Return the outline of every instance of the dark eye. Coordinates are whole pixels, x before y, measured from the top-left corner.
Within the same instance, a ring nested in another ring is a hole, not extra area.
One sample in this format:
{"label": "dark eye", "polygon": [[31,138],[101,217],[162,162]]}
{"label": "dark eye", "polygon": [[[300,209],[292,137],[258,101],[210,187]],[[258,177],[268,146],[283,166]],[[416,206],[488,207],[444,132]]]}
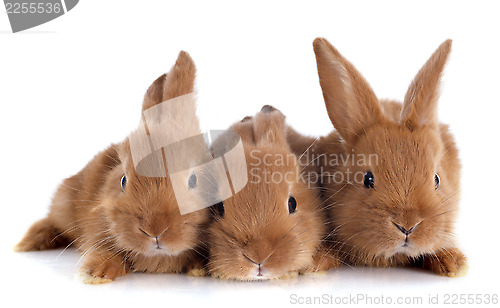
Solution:
{"label": "dark eye", "polygon": [[197,185],[197,179],[196,174],[192,173],[188,180],[188,188],[191,189],[195,188]]}
{"label": "dark eye", "polygon": [[215,205],[214,206],[214,212],[220,217],[224,217],[225,210],[223,202],[220,202]]}
{"label": "dark eye", "polygon": [[364,186],[367,188],[374,188],[374,176],[372,172],[371,171],[367,171],[364,176]]}
{"label": "dark eye", "polygon": [[297,207],[297,202],[295,198],[291,196],[290,196],[288,200],[288,208],[289,214],[291,214],[295,212]]}
{"label": "dark eye", "polygon": [[436,173],[434,178],[435,184],[435,189],[437,190],[439,188],[440,184],[440,178],[438,174]]}
{"label": "dark eye", "polygon": [[126,190],[125,189],[127,181],[127,179],[125,175],[123,175],[120,182],[122,190]]}

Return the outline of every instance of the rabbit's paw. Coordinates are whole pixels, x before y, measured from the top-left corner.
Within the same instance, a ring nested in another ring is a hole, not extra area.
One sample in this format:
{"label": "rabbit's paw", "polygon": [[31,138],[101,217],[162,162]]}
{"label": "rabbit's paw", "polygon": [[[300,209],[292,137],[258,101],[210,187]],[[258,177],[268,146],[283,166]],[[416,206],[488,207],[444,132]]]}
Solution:
{"label": "rabbit's paw", "polygon": [[91,258],[86,260],[80,271],[80,278],[84,283],[91,284],[98,284],[107,283],[112,281],[118,277],[126,274],[126,270],[124,265],[120,258],[112,258],[102,261],[102,258]]}
{"label": "rabbit's paw", "polygon": [[276,280],[283,280],[295,278],[299,275],[299,272],[297,271],[291,271],[281,276],[274,278]]}
{"label": "rabbit's paw", "polygon": [[330,249],[323,247],[313,256],[313,266],[301,271],[301,274],[318,274],[325,273],[329,270],[333,268],[338,269],[342,264],[339,257]]}
{"label": "rabbit's paw", "polygon": [[454,277],[458,277],[463,276],[467,273],[468,267],[466,258],[460,250],[455,248],[453,249],[443,250],[434,255],[430,255],[425,257],[424,262],[424,268],[428,269],[437,274],[443,276]]}
{"label": "rabbit's paw", "polygon": [[188,276],[197,277],[203,277],[208,275],[207,270],[203,268],[192,268],[194,269],[190,269],[187,273]]}

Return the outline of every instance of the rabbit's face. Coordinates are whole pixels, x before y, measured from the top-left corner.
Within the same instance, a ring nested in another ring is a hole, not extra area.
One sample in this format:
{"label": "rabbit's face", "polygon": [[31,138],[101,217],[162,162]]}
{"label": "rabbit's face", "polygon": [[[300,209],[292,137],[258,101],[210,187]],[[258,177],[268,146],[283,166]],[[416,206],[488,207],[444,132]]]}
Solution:
{"label": "rabbit's face", "polygon": [[354,247],[367,257],[391,257],[397,254],[402,254],[413,257],[426,253],[434,253],[438,248],[450,246],[457,207],[457,180],[459,176],[458,170],[450,170],[449,164],[457,160],[455,153],[445,153],[440,134],[431,129],[421,128],[411,131],[405,127],[395,124],[389,124],[385,126],[377,126],[367,131],[346,155],[349,159],[343,169],[343,186],[338,200],[332,207],[332,217],[336,229],[335,233],[347,244]]}
{"label": "rabbit's face", "polygon": [[271,147],[255,147],[247,146],[248,183],[244,188],[232,197],[215,206],[215,220],[209,229],[211,246],[209,267],[212,274],[226,279],[249,280],[262,280],[278,278],[311,265],[314,252],[320,241],[324,224],[318,209],[318,200],[314,192],[298,179],[299,171],[295,156],[285,150],[279,151]]}
{"label": "rabbit's face", "polygon": [[344,252],[360,263],[376,263],[376,258],[390,258],[396,255],[415,257],[424,254],[431,254],[452,246],[453,226],[458,205],[458,197],[460,169],[457,150],[452,137],[447,128],[438,122],[437,108],[441,75],[451,49],[451,39],[442,43],[417,74],[408,89],[402,104],[391,101],[379,101],[368,83],[349,61],[345,58],[325,39],[318,38],[313,43],[317,61],[319,77],[328,114],[343,142],[327,138],[324,145],[331,148],[334,141],[344,156],[355,156],[339,169],[344,185],[336,185],[333,191],[326,189],[325,195],[334,200],[331,209],[334,235],[347,247]]}
{"label": "rabbit's face", "polygon": [[[107,199],[103,201],[106,219],[109,225],[109,233],[115,238],[117,249],[122,249],[127,252],[136,253],[148,256],[161,255],[176,256],[187,250],[192,249],[200,243],[201,229],[208,221],[210,215],[207,208],[182,215],[170,179],[166,177],[145,177],[136,173],[127,156],[122,153],[121,158],[124,163],[113,170],[110,175],[104,189],[108,190]],[[186,178],[186,186],[192,185],[199,180],[194,180],[192,175]],[[193,192],[192,202],[197,202],[196,197]]]}

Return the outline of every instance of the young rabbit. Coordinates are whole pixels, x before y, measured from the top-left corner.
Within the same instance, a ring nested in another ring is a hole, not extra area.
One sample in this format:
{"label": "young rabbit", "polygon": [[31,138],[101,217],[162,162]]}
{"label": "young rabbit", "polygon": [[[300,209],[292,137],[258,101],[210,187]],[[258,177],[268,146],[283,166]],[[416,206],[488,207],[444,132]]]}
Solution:
{"label": "young rabbit", "polygon": [[437,274],[452,277],[466,272],[466,258],[456,246],[453,231],[459,203],[460,165],[454,139],[447,126],[438,122],[437,109],[440,78],[452,45],[451,40],[445,41],[434,53],[413,80],[405,96],[403,104],[386,100],[379,100],[361,74],[326,39],[318,38],[314,42],[319,77],[328,114],[336,130],[329,135],[315,140],[299,136],[296,132],[289,131],[288,139],[294,151],[311,157],[304,161],[310,170],[315,168],[320,174],[324,200],[330,204],[333,243],[332,251],[345,261],[354,265],[387,266],[411,265],[425,268]]}
{"label": "young rabbit", "polygon": [[[204,209],[181,215],[177,200],[169,176],[149,177],[139,173],[135,165],[131,143],[140,139],[136,131],[119,144],[114,144],[95,156],[83,170],[63,182],[55,194],[48,216],[34,224],[16,247],[17,251],[34,251],[74,245],[83,253],[83,263],[82,267],[84,282],[91,283],[99,283],[108,282],[131,271],[158,273],[185,272],[202,266],[203,258],[199,253],[202,231],[210,219],[209,209]],[[150,87],[145,95],[143,106],[144,112],[167,100],[183,98],[193,91],[195,76],[195,66],[187,52],[181,52],[175,64],[169,73],[158,78]],[[201,134],[197,118],[194,99],[186,99],[181,113],[165,119],[158,119],[158,124],[163,120],[169,125],[166,129],[172,136],[173,140]],[[184,152],[183,156],[194,165],[206,158]],[[195,181],[201,182],[202,178],[194,173],[186,176],[185,183],[191,187]],[[163,128],[148,122],[150,137],[154,137],[152,131],[158,132]],[[150,167],[152,171],[161,170],[166,173],[162,164],[152,161]],[[194,190],[190,202],[197,203],[200,197]]]}
{"label": "young rabbit", "polygon": [[[241,191],[214,206],[215,219],[209,227],[209,257],[208,270],[214,276],[221,278],[247,281],[252,280],[263,280],[290,277],[301,271],[312,271],[321,270],[330,263],[337,261],[325,255],[321,248],[322,240],[326,232],[325,224],[316,190],[309,188],[301,178],[297,159],[291,152],[286,142],[284,117],[281,112],[270,106],[266,106],[254,117],[248,117],[232,126],[230,130],[240,134],[247,162],[235,167],[239,174],[248,174],[248,182]],[[225,138],[219,137],[212,146],[216,157],[225,150]]]}

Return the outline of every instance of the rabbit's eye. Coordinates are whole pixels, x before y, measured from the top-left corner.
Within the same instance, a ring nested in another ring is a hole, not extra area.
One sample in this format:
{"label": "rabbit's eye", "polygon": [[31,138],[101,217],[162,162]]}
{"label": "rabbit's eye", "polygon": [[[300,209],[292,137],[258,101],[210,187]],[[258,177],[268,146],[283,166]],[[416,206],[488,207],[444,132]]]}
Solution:
{"label": "rabbit's eye", "polygon": [[371,171],[367,171],[364,176],[364,186],[367,188],[374,188],[374,176],[372,172]]}
{"label": "rabbit's eye", "polygon": [[224,217],[225,210],[223,202],[220,202],[215,205],[214,206],[214,211],[220,218]]}
{"label": "rabbit's eye", "polygon": [[127,181],[127,179],[125,175],[123,175],[120,182],[122,190],[126,190],[125,189]]}
{"label": "rabbit's eye", "polygon": [[297,207],[297,203],[296,199],[292,196],[290,196],[288,200],[288,208],[289,214],[291,214],[295,212]]}
{"label": "rabbit's eye", "polygon": [[197,179],[196,174],[192,173],[188,180],[188,188],[191,189],[195,188],[197,185]]}
{"label": "rabbit's eye", "polygon": [[435,188],[437,191],[440,185],[440,178],[438,174],[436,172],[434,179],[435,184]]}

